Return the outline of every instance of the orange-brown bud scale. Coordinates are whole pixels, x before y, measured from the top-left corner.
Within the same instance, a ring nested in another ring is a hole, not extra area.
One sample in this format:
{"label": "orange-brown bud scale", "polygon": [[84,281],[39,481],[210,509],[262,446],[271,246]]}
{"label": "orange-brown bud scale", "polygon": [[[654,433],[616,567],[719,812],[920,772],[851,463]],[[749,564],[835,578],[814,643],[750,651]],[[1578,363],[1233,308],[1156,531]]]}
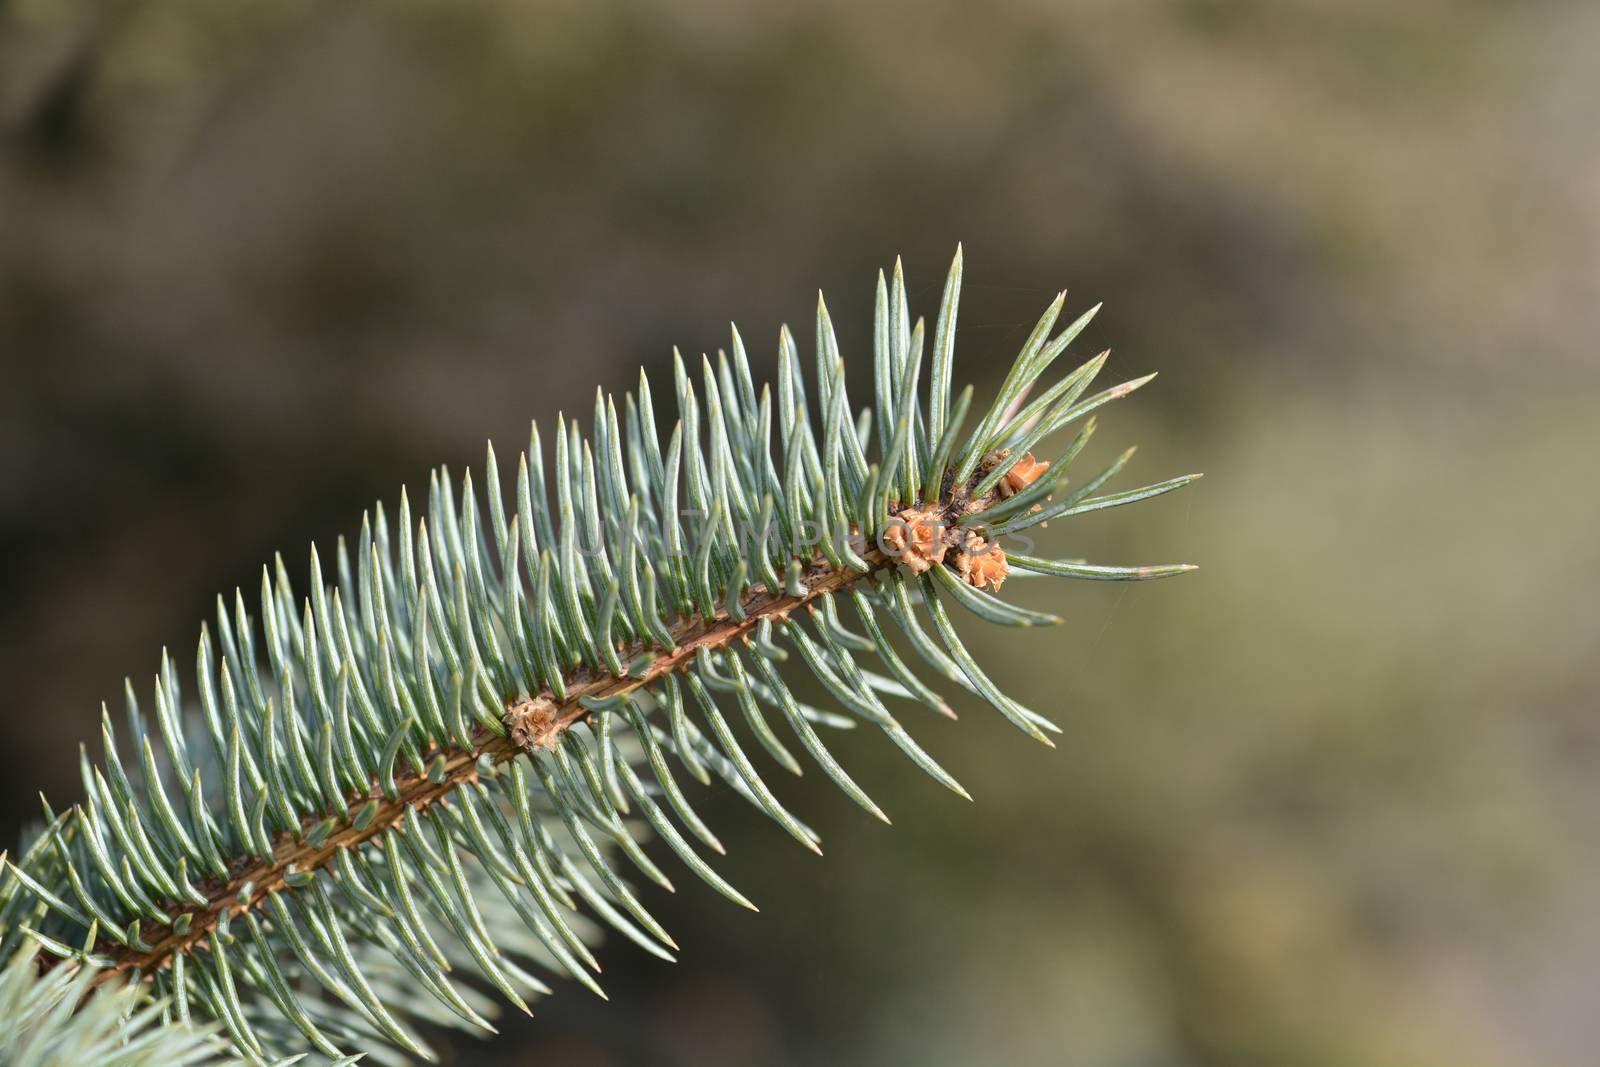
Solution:
{"label": "orange-brown bud scale", "polygon": [[998,545],[990,543],[973,531],[967,531],[961,550],[956,557],[956,569],[968,583],[980,589],[987,586],[997,592],[1010,572],[1004,552]]}
{"label": "orange-brown bud scale", "polygon": [[1006,498],[1026,488],[1041,476],[1050,466],[1049,461],[1038,461],[1031,452],[1023,455],[1004,475],[997,487],[1000,498]]}
{"label": "orange-brown bud scale", "polygon": [[898,513],[883,529],[882,540],[886,551],[918,575],[944,560],[946,546],[945,532],[941,514],[937,506],[929,505],[922,508],[908,508]]}

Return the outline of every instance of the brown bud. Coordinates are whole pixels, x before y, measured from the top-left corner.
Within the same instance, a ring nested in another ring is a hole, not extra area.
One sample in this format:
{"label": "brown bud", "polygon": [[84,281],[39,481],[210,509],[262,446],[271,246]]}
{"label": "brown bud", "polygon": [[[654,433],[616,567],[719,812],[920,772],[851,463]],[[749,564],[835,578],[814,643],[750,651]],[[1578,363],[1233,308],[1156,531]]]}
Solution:
{"label": "brown bud", "polygon": [[920,574],[944,559],[945,550],[942,527],[937,507],[930,505],[921,509],[909,508],[902,511],[884,527],[881,537],[882,546],[888,554],[905,564],[915,573]]}
{"label": "brown bud", "polygon": [[955,561],[957,572],[970,584],[981,589],[987,586],[998,592],[1009,571],[1004,552],[998,545],[990,543],[975,532],[969,531]]}
{"label": "brown bud", "polygon": [[1038,461],[1030,451],[1023,455],[1003,476],[997,486],[998,495],[1003,499],[1021,491],[1031,484],[1049,468],[1050,464],[1046,461]]}
{"label": "brown bud", "polygon": [[555,712],[556,705],[548,697],[541,696],[522,701],[508,709],[503,718],[513,743],[525,750],[553,750],[558,742],[561,726]]}

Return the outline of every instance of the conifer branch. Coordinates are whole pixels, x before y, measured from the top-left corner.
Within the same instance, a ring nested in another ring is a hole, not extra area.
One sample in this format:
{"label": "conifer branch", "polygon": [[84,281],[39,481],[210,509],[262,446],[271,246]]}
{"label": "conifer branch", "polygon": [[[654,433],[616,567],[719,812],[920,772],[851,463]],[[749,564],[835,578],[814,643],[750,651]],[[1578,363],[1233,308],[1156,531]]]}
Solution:
{"label": "conifer branch", "polygon": [[[523,751],[507,736],[478,725],[471,750],[446,753],[439,782],[409,770],[395,774],[397,797],[387,797],[378,785],[350,801],[343,815],[334,817],[341,825],[317,845],[308,844],[303,835],[280,833],[269,863],[235,857],[227,866],[239,872],[225,882],[207,882],[207,904],[178,909],[178,914],[191,916],[188,933],[157,932],[150,949],[139,953],[103,939],[96,948],[115,962],[92,980],[97,986],[130,969],[148,973],[166,965],[175,952],[201,947],[223,912],[238,914],[259,905],[267,894],[287,889],[287,872],[310,872],[326,866],[339,849],[350,848],[379,836],[402,821],[407,813],[445,800],[457,787],[477,780],[481,759],[499,765]],[[698,649],[718,649],[747,637],[763,619],[777,619],[881,571],[895,560],[874,548],[863,555],[870,568],[866,572],[817,564],[815,573],[802,579],[808,588],[803,597],[754,587],[745,597],[743,621],[735,621],[723,612],[713,619],[685,621],[673,628],[673,650],[634,648],[624,658],[632,661],[649,650],[654,656],[642,673],[618,676],[581,669],[568,675],[566,700],[555,704],[548,690],[535,700],[552,700],[556,731],[563,731],[591,714],[583,699],[603,700],[627,695],[691,664]],[[355,827],[356,815],[369,804],[378,805],[363,829]],[[53,961],[47,954],[41,960],[48,967]]]}
{"label": "conifer branch", "polygon": [[[396,797],[386,796],[378,784],[349,802],[336,830],[314,846],[303,834],[280,833],[270,861],[252,863],[247,857],[230,859],[228,867],[239,871],[228,880],[206,883],[207,904],[176,909],[178,914],[189,916],[189,932],[155,931],[150,949],[140,952],[103,940],[96,947],[114,963],[97,974],[91,984],[98,986],[131,969],[146,974],[167,965],[173,953],[201,947],[223,913],[238,914],[260,905],[265,895],[287,889],[286,874],[313,871],[326,866],[339,849],[354,847],[381,835],[402,821],[407,813],[443,801],[459,786],[477,781],[481,759],[497,766],[523,751],[509,736],[478,725],[471,749],[448,753],[435,782],[426,774],[407,771],[395,774]],[[632,664],[643,654],[652,657],[642,670],[619,676],[582,668],[567,675],[565,700],[558,703],[547,689],[528,703],[549,702],[555,734],[590,715],[584,701],[624,697],[692,664],[699,649],[717,650],[748,637],[763,620],[782,620],[793,611],[810,608],[818,598],[840,591],[897,563],[899,559],[874,546],[861,554],[869,569],[834,568],[817,556],[801,579],[806,592],[799,596],[755,586],[744,596],[742,620],[735,620],[724,610],[711,619],[680,620],[672,629],[673,648],[639,646],[624,650],[623,661]],[[972,502],[965,494],[967,486],[938,509],[943,524],[953,529],[961,517],[980,513],[999,498],[996,493]],[[376,811],[360,829],[354,824],[362,808],[375,803]],[[540,739],[546,748],[558,741],[554,735]],[[46,955],[41,962],[48,966],[54,961]]]}
{"label": "conifer branch", "polygon": [[[597,394],[591,437],[559,418],[549,458],[535,425],[507,507],[492,447],[480,499],[469,473],[456,497],[447,471],[436,474],[417,520],[404,493],[393,528],[382,505],[368,515],[353,554],[341,538],[330,582],[313,548],[309,593],[298,602],[282,559],[262,576],[259,616],[251,617],[241,590],[201,634],[191,703],[164,654],[150,717],[127,686],[127,745],[103,713],[100,763],[81,758],[84,795],[0,864],[0,954],[37,960],[38,988],[6,972],[18,1000],[42,1004],[72,984],[153,999],[177,1049],[197,1049],[190,1022],[218,1026],[235,1056],[260,1065],[316,1052],[338,1065],[375,1050],[433,1058],[417,1023],[492,1031],[488,1001],[456,984],[467,974],[519,1008],[551,989],[539,975],[574,979],[597,994],[596,923],[668,960],[677,947],[618,868],[670,889],[671,882],[636,838],[638,822],[716,892],[753,908],[695,848],[724,851],[676,778],[721,782],[816,852],[818,836],[781,803],[756,764],[763,756],[798,775],[797,750],[868,814],[888,818],[836,758],[824,736],[859,726],[875,728],[936,782],[968,796],[889,709],[893,700],[954,714],[926,677],[956,685],[1044,744],[1060,727],[1004,694],[967,651],[945,609],[949,602],[997,626],[1036,626],[1061,621],[999,597],[1014,571],[1102,581],[1172,577],[1189,565],[1115,566],[1038,558],[1012,542],[1033,526],[1154,498],[1199,476],[1101,494],[1132,453],[1070,488],[1064,475],[1096,428],[1090,413],[1144,385],[1146,376],[1086,396],[1106,357],[1094,357],[1035,395],[1034,386],[1093,318],[1093,308],[1052,336],[1063,298],[1046,309],[989,406],[968,430],[973,389],[951,394],[962,262],[958,249],[931,335],[909,312],[901,269],[879,277],[874,318],[874,404],[853,408],[827,308],[818,299],[813,409],[792,333],[780,331],[776,385],[757,392],[740,334],[693,381],[680,356],[673,371],[679,420],[661,435],[647,379],[621,402]],[[833,711],[801,701],[785,676],[802,670],[839,704]],[[1073,423],[1081,427],[1054,463],[1033,452]]]}

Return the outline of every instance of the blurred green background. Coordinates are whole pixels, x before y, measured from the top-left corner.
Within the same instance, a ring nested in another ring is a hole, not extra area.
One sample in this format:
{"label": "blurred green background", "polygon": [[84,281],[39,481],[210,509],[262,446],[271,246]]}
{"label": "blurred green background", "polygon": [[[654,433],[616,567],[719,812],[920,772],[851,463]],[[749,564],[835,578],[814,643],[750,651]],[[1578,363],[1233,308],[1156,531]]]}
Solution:
{"label": "blurred green background", "polygon": [[1200,485],[1137,508],[1050,525],[1048,549],[1110,563],[1200,562],[1198,574],[1152,585],[1017,584],[1018,599],[1063,612],[1064,628],[999,635],[970,627],[980,660],[1067,731],[1058,752],[1037,747],[969,700],[959,723],[914,719],[919,737],[976,795],[972,806],[945,795],[883,743],[847,744],[842,756],[897,821],[879,827],[813,774],[784,792],[825,834],[821,862],[731,798],[707,800],[733,879],[765,909],[748,916],[697,886],[652,902],[686,950],[673,967],[616,944],[605,953],[608,1005],[569,985],[465,1061],[575,1065],[1589,1065],[1600,1042],[1600,739],[1597,592],[1600,444],[1600,6],[1590,2],[1009,0],[989,3],[242,3],[237,0],[0,0],[0,809],[8,842],[46,791],[60,804],[76,796],[76,747],[129,674],[144,693],[165,644],[185,663],[216,592],[257,583],[260,564],[283,549],[303,584],[306,544],[354,532],[364,505],[424,484],[429,463],[478,464],[486,436],[514,455],[531,419],[591,410],[593,388],[631,389],[637,368],[724,345],[731,317],[769,372],[781,320],[809,347],[815,288],[825,289],[848,356],[868,349],[873,271],[904,254],[915,312],[931,315],[956,241],[967,249],[958,371],[990,390],[1041,307],[1066,286],[1069,312],[1106,300],[1080,355],[1112,345],[1116,379],[1159,369],[1155,384],[1107,412],[1086,464],[1142,444],[1122,488],[1202,469]]}

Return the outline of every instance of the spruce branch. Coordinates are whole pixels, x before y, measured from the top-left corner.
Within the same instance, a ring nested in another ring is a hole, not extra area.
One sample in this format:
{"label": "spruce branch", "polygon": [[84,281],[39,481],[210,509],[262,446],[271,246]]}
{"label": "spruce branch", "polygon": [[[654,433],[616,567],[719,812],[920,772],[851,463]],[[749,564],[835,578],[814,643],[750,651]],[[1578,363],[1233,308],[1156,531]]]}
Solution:
{"label": "spruce branch", "polygon": [[[41,979],[149,997],[175,1030],[208,1020],[249,1063],[304,1055],[432,1058],[418,1022],[493,1031],[482,983],[519,1008],[551,989],[540,975],[572,978],[601,995],[592,945],[601,924],[664,959],[678,948],[622,873],[673,888],[641,843],[640,825],[718,893],[753,908],[700,854],[724,851],[676,777],[721,782],[816,852],[817,835],[783,805],[757,763],[801,773],[797,749],[866,812],[888,819],[832,753],[827,734],[874,726],[929,776],[963,797],[966,790],[916,743],[888,702],[954,713],[923,675],[964,688],[1041,743],[1060,728],[1003,693],[966,650],[945,607],[951,601],[987,623],[1024,627],[1060,621],[996,595],[1016,573],[1124,581],[1175,576],[1189,565],[1105,566],[1016,552],[1015,535],[1037,524],[1161,496],[1197,476],[1101,495],[1132,452],[1074,488],[1063,476],[1095,430],[1090,413],[1148,382],[1142,377],[1084,397],[1107,358],[1096,356],[1033,397],[1035,383],[1093,319],[1094,308],[1052,336],[1065,294],[1041,316],[992,402],[967,431],[973,389],[950,395],[963,259],[957,250],[932,334],[909,316],[902,270],[879,276],[874,319],[874,406],[855,411],[826,305],[818,298],[814,410],[791,332],[780,331],[777,382],[757,392],[741,336],[702,365],[698,390],[680,355],[674,365],[677,424],[663,437],[647,378],[621,402],[598,393],[589,437],[560,417],[548,451],[535,424],[507,505],[491,446],[481,496],[468,473],[457,497],[446,470],[432,476],[423,516],[402,496],[393,527],[382,504],[365,518],[354,552],[341,538],[330,582],[313,547],[308,595],[297,601],[282,558],[263,574],[256,618],[239,591],[200,635],[192,703],[164,653],[149,717],[127,686],[126,745],[103,713],[100,763],[81,758],[84,800],[46,822],[0,877],[0,950],[35,956]],[[810,675],[842,710],[812,707],[790,689],[792,675]],[[1075,422],[1082,427],[1054,463],[1032,451]]]}
{"label": "spruce branch", "polygon": [[[377,784],[347,803],[344,812],[331,818],[338,826],[314,845],[304,831],[279,833],[269,860],[250,863],[226,880],[210,880],[203,885],[207,902],[178,908],[178,914],[189,917],[186,934],[168,928],[147,933],[148,949],[140,950],[103,940],[96,947],[112,962],[95,976],[90,985],[103,984],[127,969],[147,973],[166,965],[173,953],[200,947],[223,913],[239,914],[260,904],[268,894],[289,888],[289,873],[311,872],[327,865],[339,850],[359,845],[394,827],[410,812],[444,800],[459,786],[477,781],[484,759],[492,766],[514,758],[523,749],[507,734],[479,724],[473,731],[471,749],[440,753],[444,761],[433,772],[397,771],[392,795]],[[566,699],[558,703],[547,690],[507,709],[508,717],[522,705],[547,704],[551,723],[535,745],[547,749],[559,744],[559,734],[590,715],[589,701],[608,701],[623,697],[691,665],[701,649],[718,650],[736,641],[746,642],[762,620],[781,619],[797,609],[809,609],[815,600],[877,573],[895,560],[874,548],[863,555],[868,571],[831,568],[813,563],[812,573],[801,579],[806,591],[798,596],[757,586],[746,592],[740,621],[722,611],[712,620],[682,621],[672,629],[674,649],[635,647],[625,659],[649,656],[643,671],[619,676],[582,669],[567,675]]]}

